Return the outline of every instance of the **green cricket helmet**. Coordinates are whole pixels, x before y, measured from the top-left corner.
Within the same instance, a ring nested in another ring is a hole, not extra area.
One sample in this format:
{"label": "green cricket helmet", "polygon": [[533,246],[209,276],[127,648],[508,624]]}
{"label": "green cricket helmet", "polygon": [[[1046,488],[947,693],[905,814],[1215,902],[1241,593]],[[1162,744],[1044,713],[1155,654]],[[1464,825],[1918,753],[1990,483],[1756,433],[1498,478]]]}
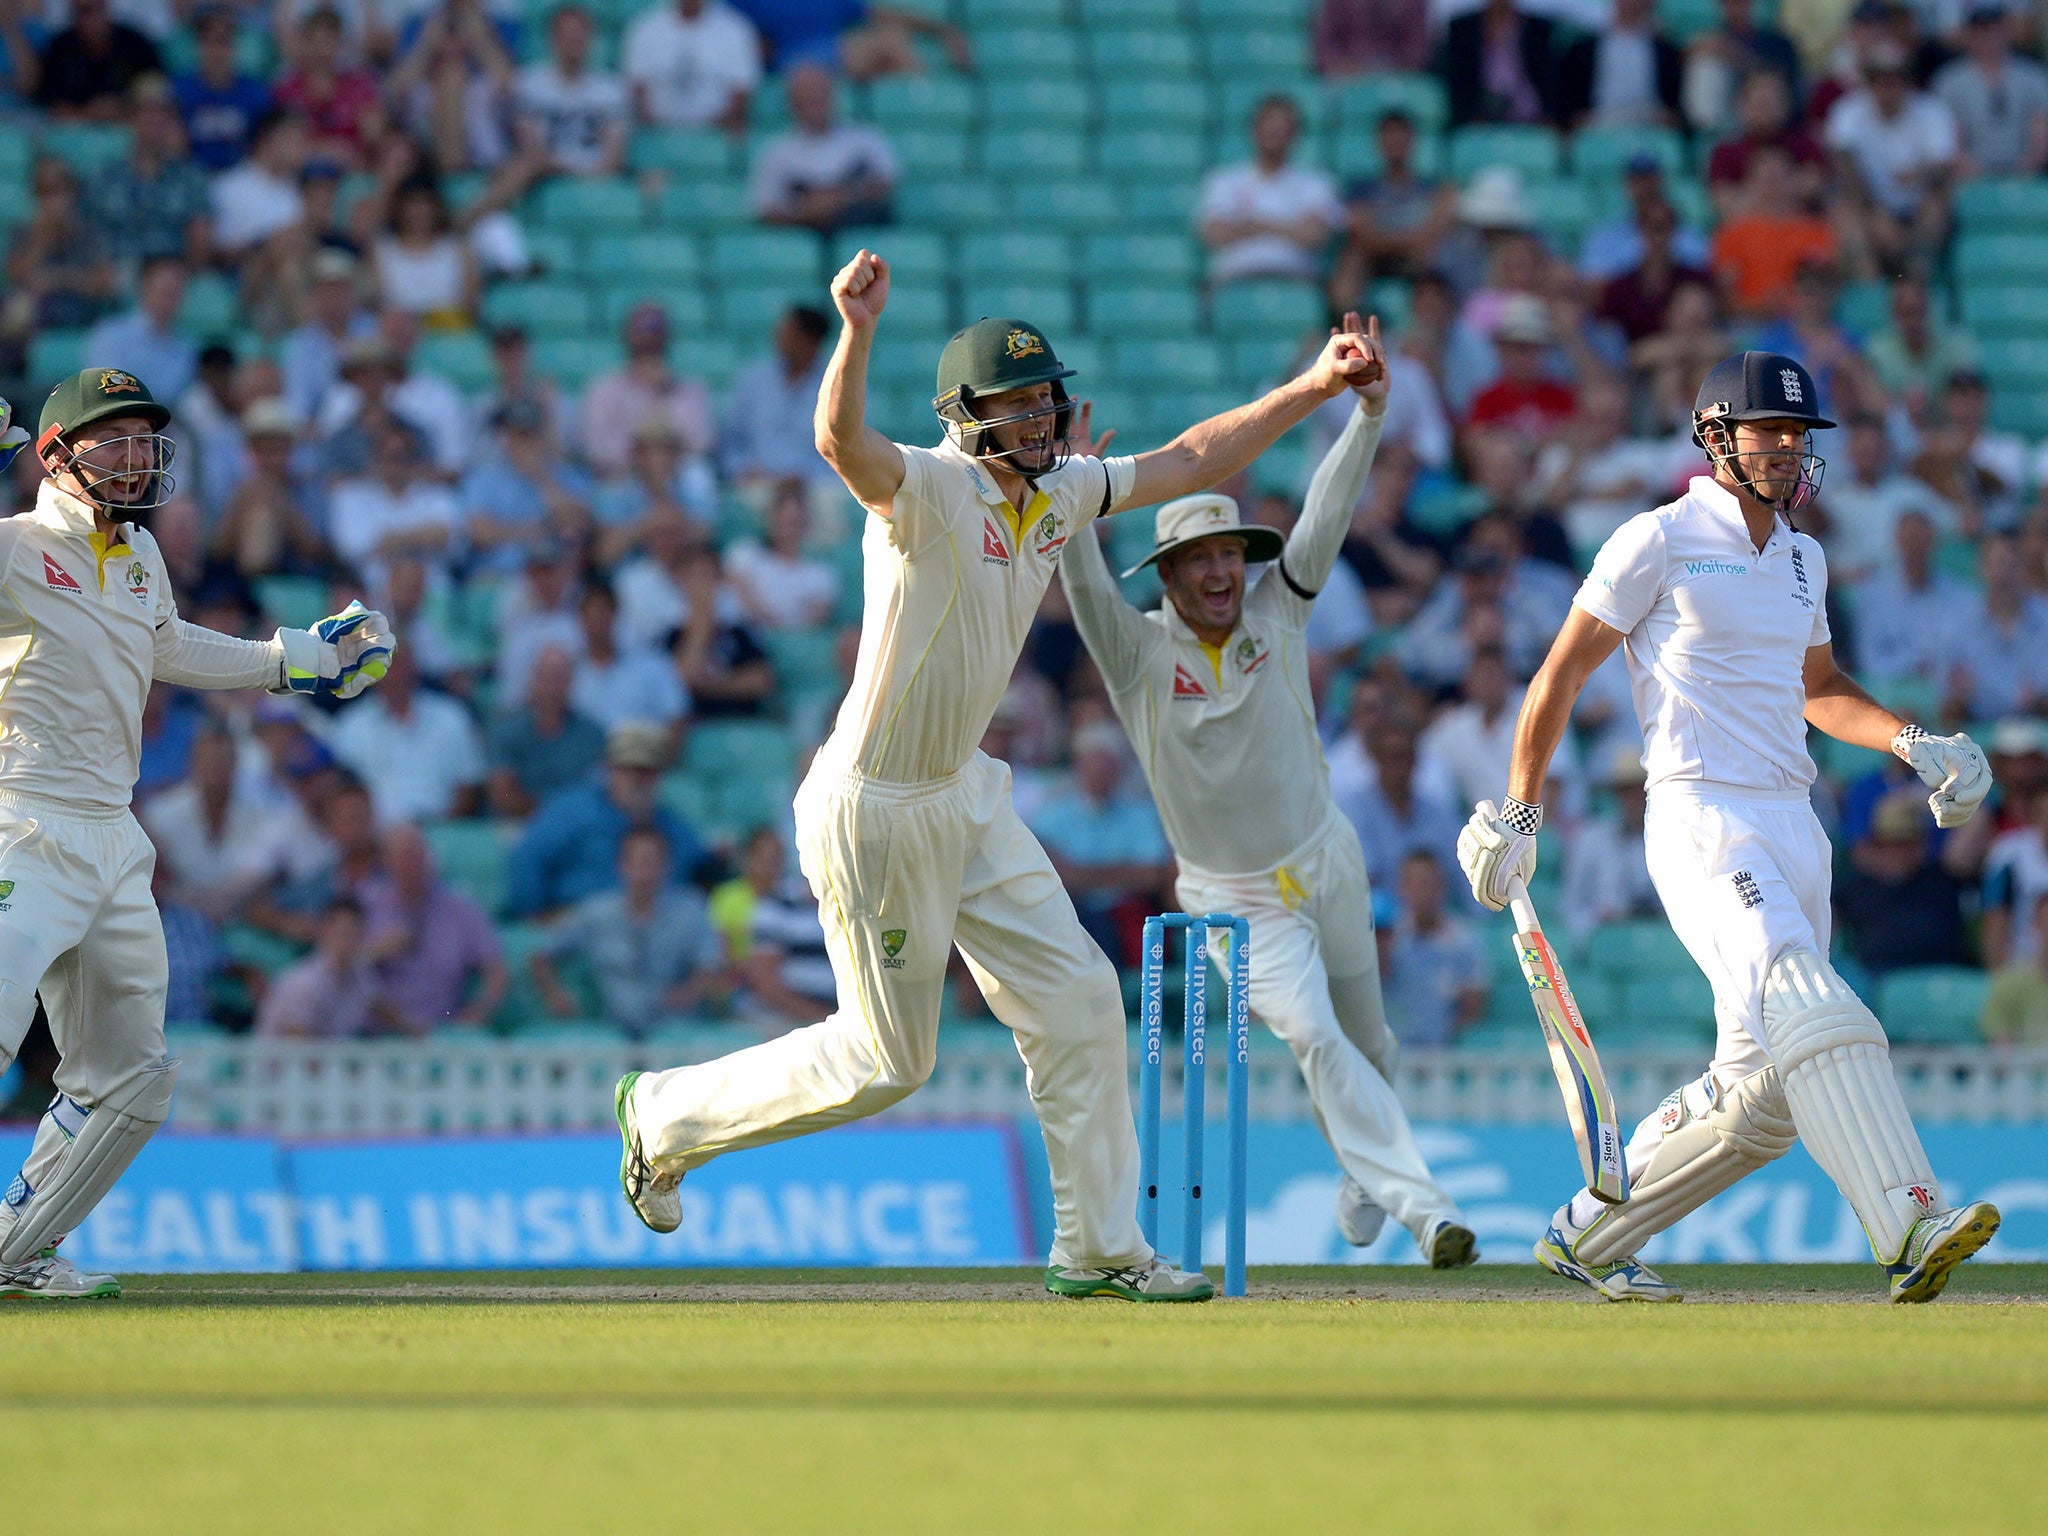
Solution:
{"label": "green cricket helmet", "polygon": [[[68,471],[74,475],[83,495],[111,517],[129,521],[168,502],[176,487],[169,470],[175,454],[175,442],[163,433],[171,414],[134,374],[111,368],[88,368],[61,381],[47,398],[40,415],[35,450],[51,479]],[[109,438],[79,453],[73,442],[82,431],[101,422],[133,417],[148,423],[149,432]],[[147,469],[132,468],[137,445],[147,454]]]}
{"label": "green cricket helmet", "polygon": [[[983,318],[953,335],[939,359],[934,410],[946,425],[947,435],[968,455],[987,461],[1005,461],[1005,466],[1032,479],[1058,468],[1068,458],[1067,436],[1075,404],[1062,383],[1076,372],[1062,365],[1041,330],[1019,318]],[[1051,404],[995,417],[979,417],[973,410],[973,401],[1042,383],[1051,384]],[[1051,417],[1050,447],[1043,449],[996,449],[990,428],[1034,422]],[[1028,468],[1016,459],[1031,452],[1042,453],[1046,461]]]}

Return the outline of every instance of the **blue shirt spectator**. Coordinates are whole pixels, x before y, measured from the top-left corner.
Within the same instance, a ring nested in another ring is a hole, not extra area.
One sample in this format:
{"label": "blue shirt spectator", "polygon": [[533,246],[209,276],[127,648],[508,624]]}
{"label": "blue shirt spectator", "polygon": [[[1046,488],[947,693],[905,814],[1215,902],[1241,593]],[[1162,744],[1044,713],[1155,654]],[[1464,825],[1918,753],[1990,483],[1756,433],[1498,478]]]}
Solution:
{"label": "blue shirt spectator", "polygon": [[176,400],[194,380],[197,370],[197,348],[173,327],[185,293],[185,267],[179,259],[166,256],[146,263],[138,282],[136,308],[95,323],[85,338],[81,360],[84,367],[118,368],[139,376],[158,400]]}
{"label": "blue shirt spectator", "polygon": [[1444,866],[1431,853],[1411,852],[1400,864],[1399,883],[1403,909],[1388,946],[1386,988],[1389,1022],[1404,1046],[1450,1046],[1464,1027],[1476,1021],[1484,1011],[1489,966],[1486,951],[1473,927],[1443,910],[1449,882]]}
{"label": "blue shirt spectator", "polygon": [[1416,780],[1416,743],[1412,730],[1397,722],[1387,722],[1374,731],[1366,742],[1373,770],[1370,777],[1332,789],[1339,810],[1351,820],[1360,837],[1370,879],[1377,886],[1391,886],[1404,860],[1414,853],[1425,852],[1445,863],[1455,860],[1457,836],[1463,821],[1454,807],[1428,794]]}
{"label": "blue shirt spectator", "polygon": [[522,567],[526,546],[555,538],[577,538],[588,525],[593,484],[587,473],[556,456],[548,440],[544,411],[537,401],[523,399],[506,402],[491,423],[498,452],[484,457],[465,477],[462,490],[470,546],[488,569],[509,571]]}
{"label": "blue shirt spectator", "polygon": [[225,171],[238,163],[248,149],[253,125],[271,104],[271,91],[265,82],[241,71],[236,55],[237,27],[234,11],[225,6],[203,7],[192,20],[198,56],[197,68],[174,77],[173,88],[193,157],[209,172]]}
{"label": "blue shirt spectator", "polygon": [[1029,824],[1053,860],[1086,928],[1113,954],[1125,947],[1117,942],[1115,913],[1125,903],[1159,897],[1170,875],[1170,850],[1150,796],[1125,792],[1123,785],[1128,762],[1122,730],[1107,721],[1095,721],[1077,730],[1073,743],[1074,766],[1066,784],[1052,792],[1036,809]]}

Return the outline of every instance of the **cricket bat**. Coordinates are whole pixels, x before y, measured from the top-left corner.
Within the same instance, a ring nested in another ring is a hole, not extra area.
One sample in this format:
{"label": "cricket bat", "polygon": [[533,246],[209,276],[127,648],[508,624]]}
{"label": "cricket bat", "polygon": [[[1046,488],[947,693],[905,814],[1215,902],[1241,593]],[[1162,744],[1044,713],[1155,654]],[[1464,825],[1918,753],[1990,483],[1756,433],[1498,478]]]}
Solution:
{"label": "cricket bat", "polygon": [[1518,964],[1526,980],[1577,1146],[1588,1191],[1609,1204],[1622,1204],[1628,1199],[1628,1181],[1614,1098],[1561,963],[1544,934],[1524,882],[1518,876],[1509,885],[1510,906],[1517,928],[1514,940]]}

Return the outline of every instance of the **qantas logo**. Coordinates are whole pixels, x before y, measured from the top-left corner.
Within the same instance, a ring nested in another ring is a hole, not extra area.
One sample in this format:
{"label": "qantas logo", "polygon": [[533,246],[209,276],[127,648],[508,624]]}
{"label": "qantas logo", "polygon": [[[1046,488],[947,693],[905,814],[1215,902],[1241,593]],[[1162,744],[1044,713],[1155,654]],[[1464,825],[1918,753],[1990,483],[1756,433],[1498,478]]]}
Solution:
{"label": "qantas logo", "polygon": [[1208,692],[1194,675],[1189,672],[1185,666],[1177,664],[1174,675],[1173,698],[1178,699],[1207,699]]}
{"label": "qantas logo", "polygon": [[82,587],[46,552],[43,556],[47,586],[51,589],[82,594]]}
{"label": "qantas logo", "polygon": [[991,519],[984,517],[984,535],[982,557],[985,562],[1007,567],[1010,563],[1009,553],[996,527]]}

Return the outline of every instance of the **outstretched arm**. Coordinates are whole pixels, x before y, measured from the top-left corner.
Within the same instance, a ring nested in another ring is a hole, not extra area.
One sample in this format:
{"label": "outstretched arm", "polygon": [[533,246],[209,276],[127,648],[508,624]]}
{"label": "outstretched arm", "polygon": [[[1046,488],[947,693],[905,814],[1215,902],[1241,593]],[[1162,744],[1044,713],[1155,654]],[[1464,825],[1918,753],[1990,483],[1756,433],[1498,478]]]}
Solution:
{"label": "outstretched arm", "polygon": [[[1282,560],[1290,591],[1317,593],[1327,580],[1343,544],[1370,471],[1382,429],[1388,393],[1385,359],[1375,315],[1365,331],[1369,357],[1380,369],[1368,382],[1352,385],[1359,401],[1339,438],[1324,457],[1311,480],[1302,515],[1289,536]],[[1355,333],[1360,329],[1356,313],[1346,315],[1343,330]]]}
{"label": "outstretched arm", "polygon": [[814,419],[816,447],[853,494],[869,510],[885,517],[906,475],[903,455],[893,442],[865,423],[865,378],[876,326],[888,298],[889,266],[879,257],[863,248],[833,279],[830,293],[844,323],[823,378]]}

